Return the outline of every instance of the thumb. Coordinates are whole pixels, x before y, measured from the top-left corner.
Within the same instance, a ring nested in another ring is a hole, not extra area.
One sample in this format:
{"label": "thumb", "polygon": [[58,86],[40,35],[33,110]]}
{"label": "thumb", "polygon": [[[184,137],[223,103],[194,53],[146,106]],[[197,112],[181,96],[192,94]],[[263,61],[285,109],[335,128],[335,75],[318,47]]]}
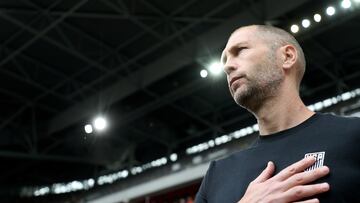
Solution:
{"label": "thumb", "polygon": [[252,182],[260,183],[265,181],[272,177],[273,174],[275,170],[275,166],[273,162],[271,161],[269,161],[266,168],[262,171],[262,173]]}

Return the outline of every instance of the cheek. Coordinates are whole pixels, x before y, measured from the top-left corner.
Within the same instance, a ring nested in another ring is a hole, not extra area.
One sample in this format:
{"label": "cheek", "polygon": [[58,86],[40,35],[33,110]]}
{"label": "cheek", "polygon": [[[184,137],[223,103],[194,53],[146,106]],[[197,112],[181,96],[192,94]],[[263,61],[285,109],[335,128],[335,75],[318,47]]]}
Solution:
{"label": "cheek", "polygon": [[232,96],[234,95],[234,93],[231,87],[229,85],[228,87],[229,91]]}

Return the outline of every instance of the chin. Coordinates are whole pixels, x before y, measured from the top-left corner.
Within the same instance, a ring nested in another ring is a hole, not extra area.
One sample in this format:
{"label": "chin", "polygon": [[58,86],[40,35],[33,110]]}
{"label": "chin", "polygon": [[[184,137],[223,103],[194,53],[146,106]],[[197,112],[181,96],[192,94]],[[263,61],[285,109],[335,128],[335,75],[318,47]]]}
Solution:
{"label": "chin", "polygon": [[247,95],[235,94],[233,98],[234,98],[235,101],[238,105],[243,106],[245,105],[246,107],[246,104],[252,99],[248,96],[250,95]]}
{"label": "chin", "polygon": [[236,103],[240,106],[244,108],[252,111],[255,106],[258,106],[259,101],[254,94],[249,91],[243,91],[239,92],[236,92],[233,97]]}

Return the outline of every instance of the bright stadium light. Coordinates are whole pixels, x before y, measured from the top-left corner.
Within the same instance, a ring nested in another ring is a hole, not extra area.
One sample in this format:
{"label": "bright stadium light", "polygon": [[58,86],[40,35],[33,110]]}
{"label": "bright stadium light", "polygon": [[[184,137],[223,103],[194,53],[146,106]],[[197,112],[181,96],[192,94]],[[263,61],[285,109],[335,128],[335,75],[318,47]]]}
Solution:
{"label": "bright stadium light", "polygon": [[107,120],[106,122],[105,118],[101,117],[97,117],[94,121],[94,125],[95,129],[100,131],[104,130],[107,126]]}
{"label": "bright stadium light", "polygon": [[306,19],[305,19],[303,20],[302,21],[302,25],[304,28],[308,28],[309,27],[311,23],[310,20]]}
{"label": "bright stadium light", "polygon": [[314,17],[314,21],[316,22],[320,22],[321,20],[321,15],[319,14],[315,14]]}
{"label": "bright stadium light", "polygon": [[174,153],[170,155],[170,160],[174,162],[178,159],[178,155],[175,153]]}
{"label": "bright stadium light", "polygon": [[334,7],[330,6],[326,9],[326,11],[327,15],[331,16],[334,15],[336,11]]}
{"label": "bright stadium light", "polygon": [[200,75],[202,78],[206,78],[208,75],[208,71],[204,69],[200,71]]}
{"label": "bright stadium light", "polygon": [[214,75],[219,75],[222,71],[222,64],[218,62],[214,62],[210,64],[208,69],[209,69],[210,72]]}
{"label": "bright stadium light", "polygon": [[290,28],[292,33],[297,33],[299,30],[299,26],[295,24],[290,27],[292,28]]}
{"label": "bright stadium light", "polygon": [[89,134],[93,132],[93,128],[91,124],[88,124],[84,126],[84,129],[87,134]]}
{"label": "bright stadium light", "polygon": [[341,2],[341,6],[345,9],[347,9],[351,7],[351,1],[349,0],[344,0]]}

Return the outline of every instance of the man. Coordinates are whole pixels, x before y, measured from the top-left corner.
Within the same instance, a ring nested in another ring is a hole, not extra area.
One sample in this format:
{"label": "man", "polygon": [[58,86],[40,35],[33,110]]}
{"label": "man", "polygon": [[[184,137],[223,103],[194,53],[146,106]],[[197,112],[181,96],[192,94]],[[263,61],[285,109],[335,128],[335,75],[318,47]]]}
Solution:
{"label": "man", "polygon": [[281,29],[270,26],[258,25],[253,25],[239,28],[232,33],[222,54],[222,61],[227,78],[229,89],[236,103],[249,111],[256,117],[259,127],[259,137],[256,143],[250,148],[234,154],[227,158],[212,162],[204,179],[196,198],[197,203],[207,202],[212,203],[265,203],[274,202],[278,203],[297,202],[307,203],[324,202],[360,202],[360,196],[356,193],[360,186],[360,148],[354,144],[360,142],[360,119],[339,117],[328,114],[315,113],[309,110],[300,99],[299,92],[300,83],[305,72],[305,59],[302,49],[293,36]]}

